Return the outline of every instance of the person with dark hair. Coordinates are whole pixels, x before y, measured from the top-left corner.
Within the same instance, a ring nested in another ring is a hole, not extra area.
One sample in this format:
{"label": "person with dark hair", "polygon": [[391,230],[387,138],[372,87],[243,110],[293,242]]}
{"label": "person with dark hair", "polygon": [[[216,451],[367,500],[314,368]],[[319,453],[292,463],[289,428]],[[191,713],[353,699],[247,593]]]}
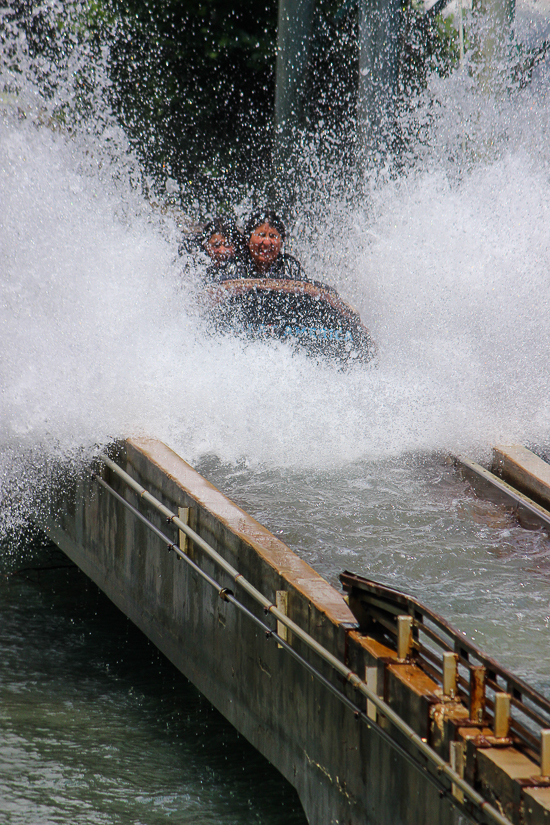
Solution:
{"label": "person with dark hair", "polygon": [[282,220],[274,211],[268,209],[252,213],[246,224],[244,236],[245,246],[243,260],[247,278],[263,278],[286,279],[309,281],[299,262],[292,256],[285,253],[284,248],[286,229]]}
{"label": "person with dark hair", "polygon": [[[346,363],[352,358],[365,362],[375,357],[376,350],[369,333],[355,310],[344,302],[332,287],[307,278],[299,262],[284,251],[286,228],[279,216],[270,209],[252,213],[246,223],[242,256],[229,275],[224,269],[222,277],[215,276],[215,283],[205,289],[205,300],[215,327],[223,332],[236,331],[254,339],[278,338],[300,346],[315,354],[322,353]],[[210,225],[202,232],[204,248],[215,247],[219,236],[228,237],[223,227]],[[221,267],[230,265],[219,263],[211,266]]]}
{"label": "person with dark hair", "polygon": [[204,250],[211,260],[206,272],[206,279],[210,281],[219,281],[230,280],[243,277],[242,262],[242,236],[233,220],[225,217],[216,217],[206,225],[196,237],[196,241],[200,248]]}

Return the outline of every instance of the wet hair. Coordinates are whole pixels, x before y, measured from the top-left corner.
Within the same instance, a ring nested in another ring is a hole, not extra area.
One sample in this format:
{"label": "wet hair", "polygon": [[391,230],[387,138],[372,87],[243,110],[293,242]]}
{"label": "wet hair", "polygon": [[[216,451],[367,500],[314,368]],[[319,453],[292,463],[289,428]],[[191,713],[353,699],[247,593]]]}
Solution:
{"label": "wet hair", "polygon": [[218,234],[222,235],[234,246],[236,250],[242,245],[242,236],[232,218],[228,217],[217,216],[205,225],[195,238],[198,245],[204,248],[207,243],[213,235]]}
{"label": "wet hair", "polygon": [[245,226],[245,237],[248,242],[253,231],[253,230],[265,223],[267,223],[279,232],[283,241],[285,240],[286,232],[286,228],[282,219],[272,210],[267,209],[257,211],[250,215]]}

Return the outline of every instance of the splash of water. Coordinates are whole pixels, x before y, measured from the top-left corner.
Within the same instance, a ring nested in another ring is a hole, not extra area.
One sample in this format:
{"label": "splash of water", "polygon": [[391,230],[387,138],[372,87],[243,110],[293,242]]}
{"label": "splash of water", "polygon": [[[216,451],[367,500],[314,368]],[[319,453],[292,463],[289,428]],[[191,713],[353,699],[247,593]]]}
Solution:
{"label": "splash of water", "polygon": [[476,106],[459,77],[440,82],[432,93],[445,102],[430,129],[429,147],[418,147],[418,162],[406,175],[374,184],[364,199],[341,202],[330,198],[330,180],[308,179],[293,246],[311,276],[333,284],[357,306],[380,348],[378,367],[343,370],[290,351],[283,343],[247,343],[234,337],[211,337],[196,309],[197,280],[177,256],[178,229],[174,220],[151,207],[136,188],[137,164],[104,104],[94,103],[101,128],[54,129],[42,114],[50,105],[33,78],[18,77],[18,94],[0,108],[1,289],[0,324],[2,329],[0,478],[5,523],[16,521],[44,484],[44,467],[61,461],[77,467],[113,438],[144,434],[162,439],[191,462],[211,452],[223,459],[283,467],[340,466],[355,459],[414,451],[453,450],[481,455],[496,441],[544,441],[548,439],[550,312],[547,296],[549,191],[546,127],[549,105],[544,74],[533,88],[497,106]]}

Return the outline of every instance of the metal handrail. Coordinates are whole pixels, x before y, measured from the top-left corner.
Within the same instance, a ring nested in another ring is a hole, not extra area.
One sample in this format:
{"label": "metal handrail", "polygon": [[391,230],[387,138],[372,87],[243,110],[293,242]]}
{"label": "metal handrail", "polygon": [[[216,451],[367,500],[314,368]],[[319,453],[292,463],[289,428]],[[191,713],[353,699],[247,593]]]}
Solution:
{"label": "metal handrail", "polygon": [[[270,613],[348,682],[363,696],[375,705],[384,717],[394,725],[406,739],[419,752],[434,766],[439,777],[444,776],[469,799],[471,803],[498,825],[512,825],[511,821],[488,802],[417,734],[388,704],[369,688],[361,678],[290,619],[248,581],[197,533],[164,505],[107,456],[101,455],[99,459],[144,500],[161,513],[209,556],[250,596],[262,606],[266,614]],[[218,591],[220,598],[234,603],[234,596],[226,588],[222,588],[197,565],[175,544],[100,477],[95,475],[97,482],[150,528],[178,557],[189,564]],[[354,711],[359,718],[368,719],[353,704]],[[379,732],[383,729],[369,719],[370,725]],[[404,750],[392,739],[391,744],[400,751]],[[349,701],[338,691],[338,696],[344,701]],[[238,601],[239,609],[246,609]],[[283,647],[292,650],[287,644]]]}
{"label": "metal handrail", "polygon": [[[413,627],[417,634],[424,633],[432,643],[445,651],[457,653],[459,663],[470,671],[474,666],[470,656],[487,669],[487,687],[496,693],[509,691],[511,705],[543,729],[550,728],[550,701],[482,651],[438,614],[426,607],[416,599],[379,583],[345,572],[339,577],[346,589],[357,588],[362,606],[388,632],[397,637],[396,617],[399,613],[413,616]],[[430,660],[430,667],[439,665],[436,676],[442,682],[442,665],[435,661],[433,651],[415,639],[412,646],[418,655]],[[514,731],[533,747],[533,735],[518,719],[512,719]],[[459,676],[459,682],[467,699],[469,693],[469,686],[466,680]],[[449,638],[444,638],[425,622],[426,619]],[[497,677],[503,680],[506,688],[498,684]],[[536,752],[540,752],[540,741],[537,740]],[[523,700],[529,700],[536,708],[531,707]]]}
{"label": "metal handrail", "polygon": [[[368,591],[370,601],[372,592],[373,603],[380,607],[384,605],[383,598],[406,609],[401,611],[413,616],[417,614],[430,621],[448,636],[453,639],[455,652],[460,653],[459,648],[467,653],[471,654],[489,670],[503,678],[512,687],[523,695],[527,696],[542,709],[550,713],[550,701],[535,690],[520,678],[502,666],[494,659],[482,651],[474,642],[470,641],[441,616],[424,605],[415,598],[382,584],[345,572],[340,576],[340,580],[347,586],[353,586],[354,582],[359,583],[365,595]],[[417,627],[449,650],[454,650],[447,642],[417,620]],[[391,612],[396,613],[396,609],[391,607],[386,600],[387,605]],[[460,656],[464,664],[468,664],[466,657]]]}

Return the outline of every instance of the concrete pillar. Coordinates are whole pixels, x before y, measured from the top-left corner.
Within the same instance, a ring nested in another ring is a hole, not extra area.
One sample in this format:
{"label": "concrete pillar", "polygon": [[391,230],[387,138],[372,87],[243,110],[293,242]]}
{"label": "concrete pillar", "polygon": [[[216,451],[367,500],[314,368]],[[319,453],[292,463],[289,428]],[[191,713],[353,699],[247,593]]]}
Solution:
{"label": "concrete pillar", "polygon": [[480,87],[484,91],[491,93],[499,92],[508,82],[510,50],[512,42],[512,28],[515,12],[515,0],[473,0],[473,46],[472,61],[477,70],[477,75]]}
{"label": "concrete pillar", "polygon": [[374,152],[376,161],[379,155],[384,153],[395,124],[395,103],[399,70],[400,36],[403,15],[401,0],[359,0],[359,70],[358,93],[358,126],[361,146],[367,163],[369,154]]}
{"label": "concrete pillar", "polygon": [[276,167],[284,166],[292,150],[292,143],[297,129],[303,121],[304,105],[307,92],[308,71],[311,46],[311,37],[313,17],[315,8],[315,0],[279,0],[277,48],[275,109],[275,157]]}

